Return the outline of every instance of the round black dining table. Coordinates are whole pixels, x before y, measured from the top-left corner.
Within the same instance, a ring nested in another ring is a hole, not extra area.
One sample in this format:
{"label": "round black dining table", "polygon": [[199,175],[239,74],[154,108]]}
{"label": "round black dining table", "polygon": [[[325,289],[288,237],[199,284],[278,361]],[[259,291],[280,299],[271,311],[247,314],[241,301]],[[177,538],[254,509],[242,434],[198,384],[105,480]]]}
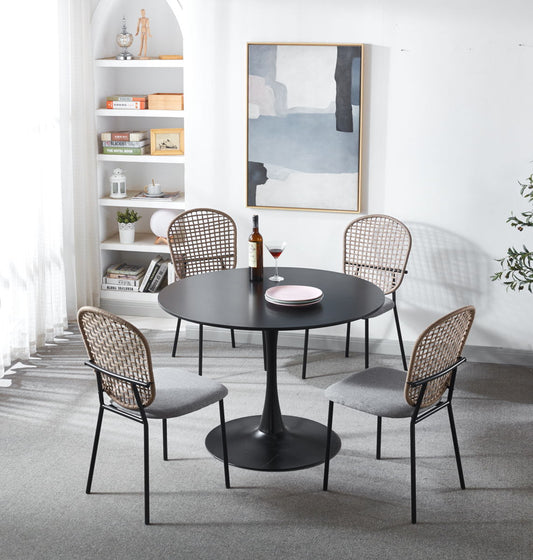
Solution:
{"label": "round black dining table", "polygon": [[[171,284],[161,290],[158,299],[161,308],[171,315],[193,323],[238,330],[262,331],[266,377],[265,398],[262,414],[230,420],[226,424],[229,464],[243,468],[266,471],[289,471],[315,466],[325,461],[326,426],[313,420],[282,414],[278,397],[277,370],[277,343],[279,331],[312,329],[346,323],[363,318],[383,305],[385,295],[378,287],[367,281],[345,274],[325,270],[301,268],[281,268],[280,272],[286,285],[312,286],[321,289],[324,295],[320,302],[305,307],[288,307],[267,302],[264,296],[266,289],[281,284],[267,279],[274,273],[274,268],[265,268],[263,281],[250,283],[248,268],[237,268],[187,277]],[[221,427],[217,426],[206,436],[206,447],[217,458],[222,459]],[[337,455],[341,445],[339,435],[332,433],[331,456]]]}

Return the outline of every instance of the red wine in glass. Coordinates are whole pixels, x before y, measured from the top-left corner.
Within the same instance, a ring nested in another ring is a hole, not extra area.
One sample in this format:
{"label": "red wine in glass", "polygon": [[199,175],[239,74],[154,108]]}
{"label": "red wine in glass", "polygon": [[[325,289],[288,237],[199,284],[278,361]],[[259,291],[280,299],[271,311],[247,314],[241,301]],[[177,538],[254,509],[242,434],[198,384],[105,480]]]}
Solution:
{"label": "red wine in glass", "polygon": [[269,278],[271,281],[280,282],[285,279],[278,274],[278,259],[284,250],[286,246],[286,242],[280,241],[273,241],[266,244],[268,250],[275,260],[275,275]]}

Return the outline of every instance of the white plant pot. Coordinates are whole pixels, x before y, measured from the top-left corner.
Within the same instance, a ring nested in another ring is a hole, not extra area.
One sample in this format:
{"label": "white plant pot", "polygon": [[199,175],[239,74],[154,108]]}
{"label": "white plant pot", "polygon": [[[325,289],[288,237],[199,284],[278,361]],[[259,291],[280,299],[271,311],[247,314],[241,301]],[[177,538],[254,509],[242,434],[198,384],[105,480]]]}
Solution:
{"label": "white plant pot", "polygon": [[134,243],[135,235],[135,223],[118,223],[119,231],[119,235],[120,243],[129,244]]}

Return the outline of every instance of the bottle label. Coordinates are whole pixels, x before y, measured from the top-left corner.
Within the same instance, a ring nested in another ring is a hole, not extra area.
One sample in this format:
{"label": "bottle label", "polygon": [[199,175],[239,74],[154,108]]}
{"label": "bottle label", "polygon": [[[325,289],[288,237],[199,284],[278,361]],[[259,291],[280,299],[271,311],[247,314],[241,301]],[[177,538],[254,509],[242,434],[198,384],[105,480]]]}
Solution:
{"label": "bottle label", "polygon": [[251,268],[255,268],[258,266],[257,261],[257,243],[255,242],[248,242],[248,249],[249,249],[248,253],[249,267]]}

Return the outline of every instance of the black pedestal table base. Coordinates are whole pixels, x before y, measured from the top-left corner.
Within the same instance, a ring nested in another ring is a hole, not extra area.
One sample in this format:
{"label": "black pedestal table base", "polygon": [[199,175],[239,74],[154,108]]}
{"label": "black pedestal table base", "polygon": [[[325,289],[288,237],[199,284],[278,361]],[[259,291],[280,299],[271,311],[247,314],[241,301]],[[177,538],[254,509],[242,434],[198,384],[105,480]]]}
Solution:
{"label": "black pedestal table base", "polygon": [[[326,426],[308,419],[283,415],[282,420],[285,429],[276,434],[266,433],[259,429],[262,416],[253,416],[235,419],[226,423],[226,431],[229,463],[234,466],[253,470],[266,471],[286,471],[302,469],[318,465],[324,462],[325,458],[326,438]],[[223,459],[220,425],[207,434],[205,443],[208,450],[219,459]],[[331,443],[331,457],[335,456],[341,448],[341,442],[339,436],[333,432]]]}

